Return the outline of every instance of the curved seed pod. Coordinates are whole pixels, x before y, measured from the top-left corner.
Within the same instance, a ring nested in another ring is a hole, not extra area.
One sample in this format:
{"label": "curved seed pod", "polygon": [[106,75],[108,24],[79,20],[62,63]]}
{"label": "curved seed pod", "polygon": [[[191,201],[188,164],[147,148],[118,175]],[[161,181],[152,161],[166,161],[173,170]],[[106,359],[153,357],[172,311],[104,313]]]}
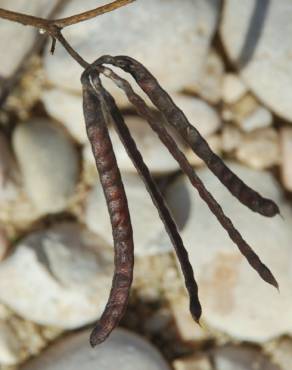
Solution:
{"label": "curved seed pod", "polygon": [[188,255],[174,221],[161,194],[154,181],[131,135],[129,130],[124,121],[123,117],[119,111],[113,98],[107,91],[103,89],[103,93],[105,99],[116,129],[121,140],[125,148],[137,171],[142,179],[153,202],[156,207],[167,232],[174,247],[181,266],[190,300],[190,311],[195,321],[199,322],[202,311],[200,302],[198,296],[198,287],[194,277],[193,270],[189,260]]}
{"label": "curved seed pod", "polygon": [[[188,177],[193,186],[197,189],[198,193],[208,206],[211,211],[216,217],[222,226],[227,232],[230,238],[238,247],[240,251],[245,257],[251,266],[256,270],[263,280],[272,285],[278,289],[278,284],[275,278],[267,266],[261,262],[260,258],[257,255],[242,237],[238,230],[234,226],[232,222],[224,213],[222,208],[214,198],[208,191],[184,155],[177,146],[174,140],[169,134],[161,122],[157,121],[151,110],[140,96],[136,94],[129,83],[124,79],[115,74],[110,68],[100,67],[101,72],[108,77],[120,88],[124,91],[128,98],[128,99],[135,107],[140,116],[146,120],[152,129],[156,132],[160,139],[179,164],[182,170]],[[122,121],[123,119],[115,106],[110,110],[114,112],[118,119],[118,125],[123,125]],[[112,106],[112,102],[107,99],[108,105]]]}
{"label": "curved seed pod", "polygon": [[164,91],[155,78],[144,66],[132,58],[125,56],[119,56],[115,57],[107,56],[103,56],[96,61],[92,66],[98,66],[104,63],[116,66],[130,73],[142,89],[148,96],[152,102],[165,117],[170,124],[176,129],[185,141],[189,144],[192,149],[206,164],[209,168],[238,200],[252,210],[261,214],[267,217],[271,217],[279,214],[279,208],[272,200],[265,198],[245,184],[237,175],[233,173],[215,153],[213,153],[207,142],[200,134],[196,128],[190,124],[183,112],[176,106],[169,95]]}
{"label": "curved seed pod", "polygon": [[102,101],[98,99],[92,85],[91,78],[85,70],[81,79],[83,87],[83,106],[86,128],[88,137],[91,144],[96,163],[107,204],[112,226],[113,236],[115,251],[115,268],[111,291],[106,307],[100,319],[95,326],[90,337],[90,344],[94,346],[104,341],[115,327],[117,326],[126,309],[133,276],[133,265],[134,261],[133,252],[133,244],[132,229],[126,196],[114,153],[106,125],[105,114]]}

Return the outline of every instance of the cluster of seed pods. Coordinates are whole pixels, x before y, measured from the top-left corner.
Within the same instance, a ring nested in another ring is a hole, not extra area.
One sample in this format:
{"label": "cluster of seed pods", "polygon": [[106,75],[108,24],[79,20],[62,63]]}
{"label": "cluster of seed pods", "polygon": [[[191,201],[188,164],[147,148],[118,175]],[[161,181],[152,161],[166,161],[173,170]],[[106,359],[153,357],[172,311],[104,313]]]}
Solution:
{"label": "cluster of seed pods", "polygon": [[175,105],[171,98],[163,89],[155,78],[143,65],[132,58],[125,56],[102,56],[86,68],[82,75],[81,80],[83,88],[83,105],[86,128],[96,162],[97,167],[107,203],[112,226],[115,254],[115,269],[112,286],[108,302],[100,319],[95,326],[91,334],[90,343],[94,346],[104,341],[120,321],[126,309],[133,275],[133,266],[134,262],[132,229],[126,196],[108,132],[108,123],[112,121],[127,152],[143,181],[150,195],[174,247],[184,275],[186,287],[190,298],[190,311],[195,321],[199,322],[202,311],[198,295],[198,288],[187,253],[174,221],[137,147],[113,98],[103,87],[100,78],[101,74],[111,79],[125,94],[140,116],[144,118],[170,152],[206,204],[251,266],[255,269],[264,281],[278,288],[278,283],[271,272],[243,238],[232,222],[224,213],[221,207],[208,191],[183,153],[178,147],[167,127],[157,120],[154,111],[148,107],[143,99],[135,93],[130,84],[107,66],[112,65],[130,73],[140,87],[147,95],[157,109],[164,117],[168,123],[206,164],[213,173],[238,200],[253,211],[267,217],[271,217],[279,214],[279,209],[273,201],[265,198],[249,187],[228,168],[221,159],[210,148],[207,142],[187,119],[183,112]]}

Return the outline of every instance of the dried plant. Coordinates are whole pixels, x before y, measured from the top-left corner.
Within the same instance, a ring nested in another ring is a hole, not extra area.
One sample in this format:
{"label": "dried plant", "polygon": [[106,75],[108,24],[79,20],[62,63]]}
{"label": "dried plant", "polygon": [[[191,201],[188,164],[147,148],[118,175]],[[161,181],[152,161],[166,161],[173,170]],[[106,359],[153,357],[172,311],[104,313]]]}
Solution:
{"label": "dried plant", "polygon": [[267,217],[271,217],[279,214],[279,209],[273,201],[265,198],[249,187],[231,171],[217,155],[213,153],[208,144],[195,127],[190,124],[182,111],[178,108],[152,75],[142,64],[127,56],[102,56],[90,65],[71,47],[62,34],[62,29],[70,25],[84,21],[133,2],[135,0],[119,0],[101,7],[63,19],[49,20],[0,9],[0,17],[44,30],[53,39],[51,51],[54,52],[56,40],[62,44],[71,56],[77,62],[85,69],[81,77],[83,92],[83,106],[86,128],[105,196],[111,221],[115,251],[115,268],[111,291],[107,305],[100,319],[95,326],[90,338],[90,344],[94,346],[104,341],[118,324],[126,309],[133,276],[134,250],[132,230],[126,195],[108,131],[109,120],[113,121],[116,130],[129,156],[143,180],[174,247],[181,265],[190,299],[190,311],[195,321],[199,322],[201,314],[201,307],[198,295],[198,289],[185,247],[170,213],[136,145],[112,96],[104,88],[100,79],[100,73],[111,79],[126,95],[128,99],[134,106],[138,114],[146,120],[175,159],[192,184],[249,263],[258,273],[263,280],[277,288],[278,284],[272,273],[242,237],[231,221],[224,213],[221,207],[208,191],[178,146],[167,128],[162,124],[140,96],[136,94],[129,83],[106,66],[112,65],[128,72],[147,95],[169,124],[204,162],[214,174],[239,201],[253,211]]}

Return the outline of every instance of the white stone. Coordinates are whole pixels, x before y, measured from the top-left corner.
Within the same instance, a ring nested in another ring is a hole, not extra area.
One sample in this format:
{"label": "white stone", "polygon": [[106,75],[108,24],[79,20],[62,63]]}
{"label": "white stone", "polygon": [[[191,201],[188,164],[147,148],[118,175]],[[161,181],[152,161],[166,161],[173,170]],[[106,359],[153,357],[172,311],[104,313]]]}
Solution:
{"label": "white stone", "polygon": [[204,65],[204,68],[199,80],[196,85],[188,87],[188,91],[189,90],[196,93],[209,102],[213,104],[217,104],[220,101],[222,93],[222,86],[224,70],[224,64],[221,56],[215,50],[211,50],[208,55]]}
{"label": "white stone", "polygon": [[244,132],[251,132],[257,129],[262,128],[268,127],[272,125],[273,119],[271,112],[267,109],[259,104],[255,97],[250,94],[246,94],[246,95],[229,108],[231,116],[229,120],[233,120]]}
{"label": "white stone", "polygon": [[205,137],[209,136],[214,133],[219,129],[221,125],[221,121],[219,116],[215,109],[214,109],[208,104],[200,99],[190,96],[179,94],[172,94],[172,97],[175,103],[184,113],[192,125],[195,126],[202,136]]}
{"label": "white stone", "polygon": [[233,151],[238,148],[241,142],[242,138],[242,133],[239,129],[239,128],[234,125],[229,124],[225,124],[223,127],[221,136],[222,140],[221,142],[223,151],[228,153]]}
{"label": "white stone", "polygon": [[280,293],[260,279],[258,275],[250,266],[207,207],[184,177],[179,178],[169,191],[167,199],[173,213],[177,220],[188,218],[185,227],[181,233],[197,278],[203,310],[202,320],[210,327],[228,334],[236,340],[245,340],[253,342],[263,342],[280,335],[292,333],[292,319],[291,315],[292,303],[291,285],[292,281],[291,265],[292,213],[291,207],[283,197],[282,192],[270,174],[266,172],[255,171],[242,166],[233,164],[231,167],[239,177],[266,197],[273,199],[279,206],[284,220],[279,217],[269,219],[254,213],[234,199],[212,174],[206,169],[199,170],[198,174],[208,189],[222,206],[227,215],[233,220],[234,224],[248,242],[272,271],[280,284]]}
{"label": "white stone", "polygon": [[7,322],[1,320],[0,323],[0,368],[2,364],[3,365],[13,365],[20,361],[21,356],[20,347],[21,347],[18,339],[12,329],[8,324]]}
{"label": "white stone", "polygon": [[227,53],[230,59],[235,62],[240,70],[240,74],[246,84],[258,97],[261,101],[276,113],[287,120],[292,121],[292,107],[291,103],[292,95],[292,65],[291,61],[292,51],[292,40],[289,36],[292,32],[292,2],[288,0],[263,2],[259,2],[254,0],[248,0],[240,3],[236,0],[229,0],[224,3],[223,16],[221,26],[221,37]]}
{"label": "white stone", "polygon": [[17,195],[19,189],[17,185],[19,178],[19,174],[16,165],[15,160],[14,160],[10,149],[8,143],[7,138],[2,134],[0,134],[0,204],[14,199]]}
{"label": "white stone", "polygon": [[45,106],[47,112],[50,116],[64,125],[68,131],[74,138],[78,142],[81,144],[88,143],[83,113],[82,103],[82,99],[81,95],[71,93],[67,91],[60,89],[56,88],[52,88],[49,90],[45,90],[42,95],[42,100]]}
{"label": "white stone", "polygon": [[182,295],[178,298],[177,296],[170,300],[170,305],[175,323],[177,329],[180,337],[184,341],[195,342],[200,343],[207,340],[211,339],[213,335],[210,331],[208,331],[206,327],[200,326],[195,323],[189,309],[189,300],[187,296]]}
{"label": "white stone", "polygon": [[273,362],[280,366],[280,370],[289,370],[291,369],[292,357],[292,343],[291,338],[281,338],[281,339],[276,342],[277,343],[272,343],[272,347],[269,351]]}
{"label": "white stone", "polygon": [[47,325],[68,329],[80,327],[92,322],[98,318],[103,310],[110,290],[113,268],[113,254],[111,248],[105,247],[96,236],[77,224],[71,223],[65,223],[43,231],[34,232],[18,242],[16,248],[12,254],[0,264],[0,300],[21,316],[38,324]]}
{"label": "white stone", "polygon": [[[9,246],[9,242],[7,234],[3,226],[3,225],[0,224],[0,262],[5,258],[8,252]],[[0,316],[1,318],[1,314]]]}
{"label": "white stone", "polygon": [[[149,127],[148,123],[139,117],[135,116],[126,116],[125,121],[136,143],[137,147],[143,156],[144,161],[152,173],[157,175],[166,174],[177,171],[180,167],[160,140],[155,132]],[[109,129],[113,146],[120,170],[123,172],[132,173],[136,173],[136,170],[113,126]],[[95,163],[89,142],[84,149],[84,160],[89,162],[91,166],[95,168]],[[177,135],[174,135],[175,140],[183,146],[182,140],[179,140]]]}
{"label": "white stone", "polygon": [[255,169],[263,169],[271,167],[278,164],[280,161],[280,152],[279,137],[277,133],[273,128],[267,128],[254,131],[244,136],[243,137],[241,142],[235,153],[237,159],[248,166]]}
{"label": "white stone", "polygon": [[[89,21],[75,25],[64,30],[64,35],[76,50],[88,61],[92,61],[104,54],[117,55],[128,55],[141,61],[156,77],[167,91],[178,91],[199,78],[216,24],[219,11],[219,0],[212,0],[207,2],[203,0],[186,0],[182,2],[178,0],[165,1],[161,0],[140,0],[123,8]],[[48,78],[51,83],[57,86],[80,92],[80,81],[81,69],[60,45],[56,50],[53,58],[48,53],[45,59],[45,66]],[[91,9],[104,4],[104,0],[88,0],[84,1],[74,0],[66,6],[60,17],[66,16]]]}
{"label": "white stone", "polygon": [[241,123],[240,121],[240,126],[243,131],[248,132],[254,131],[254,130],[266,127],[271,126],[273,119],[271,112],[263,106],[259,106],[254,112],[248,116],[242,119]]}
{"label": "white stone", "polygon": [[272,364],[267,357],[260,352],[253,349],[246,348],[242,347],[227,347],[229,346],[214,351],[213,356],[215,365],[217,370],[249,370],[253,369],[260,370],[282,370],[277,366]]}
{"label": "white stone", "polygon": [[[159,254],[172,250],[172,245],[164,229],[163,224],[158,215],[158,213],[149,196],[142,181],[137,175],[124,175],[123,180],[128,200],[134,237],[135,254],[139,256]],[[101,236],[108,243],[113,245],[112,236],[111,225],[105,200],[101,185],[98,183],[91,192],[87,200],[86,213],[86,223],[89,229]]]}
{"label": "white stone", "polygon": [[118,369],[125,370],[170,370],[170,368],[157,350],[144,339],[133,333],[120,329],[116,329],[104,343],[98,346],[93,350],[90,346],[88,340],[90,332],[86,331],[66,338],[50,347],[44,354],[23,366],[23,370],[58,370],[77,370],[81,369],[86,370],[98,369],[103,370],[114,370]]}
{"label": "white stone", "polygon": [[228,104],[233,104],[239,100],[241,98],[247,93],[247,88],[245,84],[243,82],[236,74],[231,73],[227,73],[224,77],[223,79],[222,86],[222,97],[224,102]]}
{"label": "white stone", "polygon": [[281,156],[281,173],[282,181],[284,186],[288,191],[292,191],[292,164],[291,160],[292,156],[292,130],[290,127],[286,127],[281,129],[280,134]]}
{"label": "white stone", "polygon": [[50,121],[42,119],[36,119],[23,124],[19,125],[14,132],[13,137],[13,147],[17,157],[23,177],[25,188],[33,203],[39,212],[44,213],[57,212],[62,210],[66,207],[69,198],[72,194],[77,180],[79,168],[77,153],[72,143],[61,130],[54,126]]}
{"label": "white stone", "polygon": [[211,364],[207,356],[201,355],[202,356],[197,355],[197,356],[186,358],[182,358],[174,361],[173,365],[175,370],[212,370]]}
{"label": "white stone", "polygon": [[[8,77],[13,74],[13,73],[32,46],[36,38],[36,32],[34,28],[27,26],[25,27],[20,24],[1,19],[0,26],[0,56],[1,60],[0,69],[0,76],[4,77]],[[57,0],[1,0],[1,8],[20,12],[35,16],[46,17],[57,3]],[[7,48],[8,44],[10,48]]]}

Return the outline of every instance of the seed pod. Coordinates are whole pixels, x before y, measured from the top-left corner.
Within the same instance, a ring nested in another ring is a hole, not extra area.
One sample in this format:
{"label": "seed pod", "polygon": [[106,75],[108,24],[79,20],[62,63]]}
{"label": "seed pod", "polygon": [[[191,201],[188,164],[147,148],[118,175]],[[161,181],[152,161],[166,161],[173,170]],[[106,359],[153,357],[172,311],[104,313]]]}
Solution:
{"label": "seed pod", "polygon": [[[120,88],[124,91],[130,101],[135,107],[138,113],[150,126],[157,134],[162,142],[168,149],[170,153],[179,164],[181,169],[188,177],[193,186],[197,189],[198,193],[208,206],[211,211],[216,217],[222,226],[227,232],[230,238],[238,247],[240,251],[245,257],[251,266],[256,270],[263,280],[278,288],[278,283],[267,266],[263,264],[257,255],[243,238],[238,230],[234,226],[232,222],[224,213],[223,209],[208,191],[184,155],[177,146],[174,140],[165,128],[161,122],[157,121],[151,110],[140,96],[135,93],[128,81],[120,77],[108,68],[101,67],[102,73],[108,77]],[[114,106],[111,97],[107,97],[107,104],[111,107],[112,115],[116,117],[119,132],[124,125],[123,120],[116,106]],[[185,276],[188,276],[188,269],[184,267],[184,259],[179,259]],[[127,142],[126,147],[130,144]]]}
{"label": "seed pod", "polygon": [[[100,179],[103,189],[107,204],[112,226],[115,254],[115,268],[111,291],[106,307],[100,319],[95,326],[90,337],[90,344],[94,346],[104,341],[120,321],[126,309],[133,276],[133,265],[134,261],[133,250],[133,240],[131,223],[126,196],[106,124],[106,114],[104,108],[104,102],[97,98],[97,94],[95,93],[96,85],[94,85],[90,75],[85,70],[81,79],[83,87],[83,108],[87,133],[92,149]],[[93,79],[99,78],[95,75]]]}
{"label": "seed pod", "polygon": [[104,63],[116,66],[130,73],[142,89],[148,96],[152,102],[163,115],[166,119],[177,131],[190,146],[195,153],[205,162],[208,167],[233,195],[243,204],[255,212],[267,217],[271,217],[279,214],[279,208],[272,200],[265,198],[245,184],[237,175],[233,173],[215,153],[213,153],[205,139],[200,134],[196,128],[190,124],[183,112],[176,106],[169,95],[162,88],[154,77],[143,65],[132,58],[125,56],[119,56],[115,57],[107,56],[103,56],[96,61],[92,66],[98,66]]}

